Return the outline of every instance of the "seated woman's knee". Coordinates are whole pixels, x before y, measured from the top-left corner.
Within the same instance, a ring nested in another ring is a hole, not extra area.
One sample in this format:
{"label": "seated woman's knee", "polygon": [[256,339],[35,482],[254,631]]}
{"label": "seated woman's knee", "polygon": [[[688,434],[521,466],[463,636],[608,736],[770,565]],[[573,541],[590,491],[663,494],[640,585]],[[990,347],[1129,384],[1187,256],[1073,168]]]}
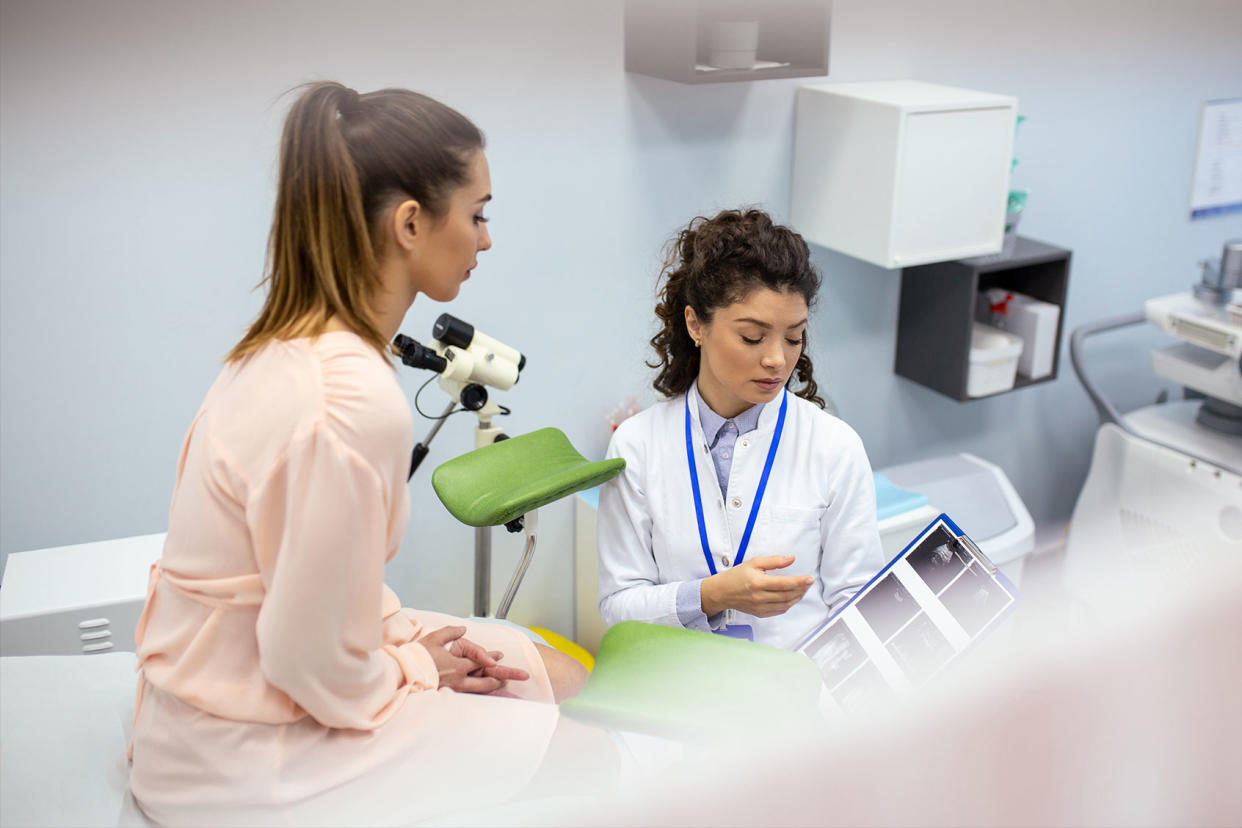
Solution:
{"label": "seated woman's knee", "polygon": [[537,649],[544,662],[553,690],[556,703],[577,695],[586,683],[589,673],[579,661],[568,655],[551,647],[536,643]]}

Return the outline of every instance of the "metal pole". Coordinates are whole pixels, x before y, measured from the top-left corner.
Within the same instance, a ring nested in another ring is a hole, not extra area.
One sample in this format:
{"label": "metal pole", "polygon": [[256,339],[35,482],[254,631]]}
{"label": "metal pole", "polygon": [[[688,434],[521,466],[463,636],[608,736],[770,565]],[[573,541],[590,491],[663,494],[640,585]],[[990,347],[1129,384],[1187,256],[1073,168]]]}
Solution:
{"label": "metal pole", "polygon": [[423,441],[423,445],[428,446],[443,425],[448,415],[452,413],[457,404],[457,400],[453,399],[448,404],[441,415],[436,419],[435,423],[425,439]]}
{"label": "metal pole", "polygon": [[[475,531],[474,590],[474,613],[476,617],[488,617],[490,601],[490,580],[492,557],[492,527],[477,527]],[[498,405],[489,399],[483,408],[475,412],[478,419],[475,431],[475,449],[492,444],[501,432],[499,427],[492,426],[491,417],[501,412]]]}
{"label": "metal pole", "polygon": [[491,537],[492,527],[477,527],[475,531],[474,588],[474,616],[479,617],[487,617],[489,612],[490,594],[491,550]]}
{"label": "metal pole", "polygon": [[523,580],[532,559],[538,532],[538,510],[534,509],[522,516],[522,522],[526,538],[525,548],[522,557],[496,613],[496,618],[501,619],[506,618],[517,591]]}
{"label": "metal pole", "polygon": [[429,454],[429,445],[457,404],[454,398],[448,405],[435,423],[424,441],[415,445],[412,453],[411,464],[407,479],[412,479],[413,475],[423,460]]}

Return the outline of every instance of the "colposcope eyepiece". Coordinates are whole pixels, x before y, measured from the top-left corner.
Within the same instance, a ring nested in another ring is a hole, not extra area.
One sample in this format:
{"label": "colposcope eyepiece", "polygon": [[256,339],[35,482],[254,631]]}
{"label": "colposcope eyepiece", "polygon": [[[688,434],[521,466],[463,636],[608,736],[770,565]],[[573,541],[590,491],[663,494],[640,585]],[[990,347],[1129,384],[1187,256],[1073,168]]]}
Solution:
{"label": "colposcope eyepiece", "polygon": [[394,353],[401,358],[402,362],[408,366],[416,368],[429,369],[437,373],[443,373],[447,365],[447,361],[433,350],[407,336],[399,334],[394,339],[391,347]]}
{"label": "colposcope eyepiece", "polygon": [[464,349],[469,347],[475,335],[475,327],[449,314],[445,313],[439,316],[433,326],[433,338],[444,344]]}

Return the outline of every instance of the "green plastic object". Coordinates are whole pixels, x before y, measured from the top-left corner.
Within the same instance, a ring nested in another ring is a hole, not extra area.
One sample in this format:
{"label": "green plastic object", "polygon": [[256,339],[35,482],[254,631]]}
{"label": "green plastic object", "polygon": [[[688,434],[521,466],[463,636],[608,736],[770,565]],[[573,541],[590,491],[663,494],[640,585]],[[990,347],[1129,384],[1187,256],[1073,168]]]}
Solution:
{"label": "green plastic object", "polygon": [[482,527],[505,524],[532,510],[584,489],[598,485],[612,478],[625,467],[624,458],[590,462],[578,453],[565,435],[557,428],[545,428],[479,448],[444,463],[433,471],[432,485],[440,500],[455,518],[469,526]]}
{"label": "green plastic object", "polygon": [[627,620],[608,629],[601,642],[594,668],[581,694],[560,704],[561,711],[585,723],[681,739],[711,740],[720,735],[736,735],[739,728],[774,729],[804,728],[819,718],[818,703],[823,681],[816,665],[804,655],[709,633]]}

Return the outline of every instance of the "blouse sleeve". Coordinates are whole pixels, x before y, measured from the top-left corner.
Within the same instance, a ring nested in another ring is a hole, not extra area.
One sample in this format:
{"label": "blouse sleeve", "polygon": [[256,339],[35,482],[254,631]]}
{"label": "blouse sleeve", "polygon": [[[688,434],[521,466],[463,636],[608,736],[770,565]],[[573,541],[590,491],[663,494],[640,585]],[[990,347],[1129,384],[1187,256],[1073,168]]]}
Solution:
{"label": "blouse sleeve", "polygon": [[321,422],[295,441],[249,504],[251,527],[266,593],[256,624],[261,667],[267,679],[324,726],[372,730],[392,715],[409,692],[438,688],[438,672],[429,652],[419,643],[385,644],[383,632],[383,572],[388,544],[388,488],[373,466],[329,427]]}

